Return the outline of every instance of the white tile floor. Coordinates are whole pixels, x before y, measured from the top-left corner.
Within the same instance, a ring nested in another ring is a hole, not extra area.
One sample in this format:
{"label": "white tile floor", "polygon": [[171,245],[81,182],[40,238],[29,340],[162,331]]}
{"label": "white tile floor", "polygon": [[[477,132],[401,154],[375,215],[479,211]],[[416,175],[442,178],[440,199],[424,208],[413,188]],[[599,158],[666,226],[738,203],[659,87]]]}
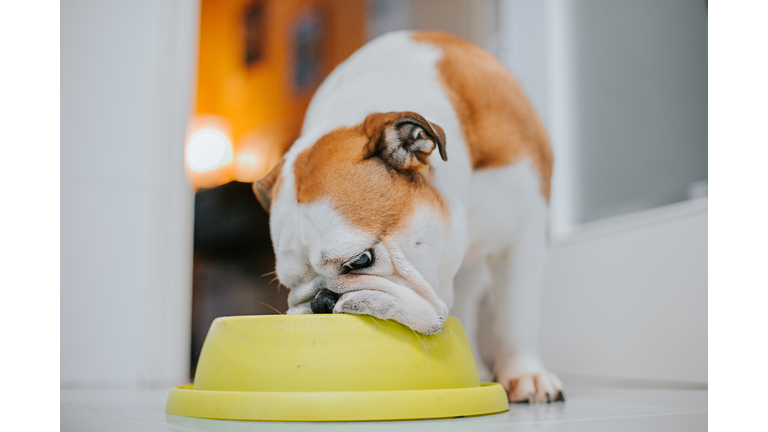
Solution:
{"label": "white tile floor", "polygon": [[632,431],[639,430],[666,431],[707,431],[707,390],[693,390],[646,388],[609,388],[568,386],[566,381],[566,402],[546,405],[528,405],[512,404],[506,413],[482,417],[454,419],[389,422],[335,423],[276,423],[195,419],[165,414],[165,404],[169,389],[153,390],[61,390],[61,431],[94,431],[275,431],[279,432],[298,431],[456,431],[471,430],[494,431],[519,430],[588,431]]}

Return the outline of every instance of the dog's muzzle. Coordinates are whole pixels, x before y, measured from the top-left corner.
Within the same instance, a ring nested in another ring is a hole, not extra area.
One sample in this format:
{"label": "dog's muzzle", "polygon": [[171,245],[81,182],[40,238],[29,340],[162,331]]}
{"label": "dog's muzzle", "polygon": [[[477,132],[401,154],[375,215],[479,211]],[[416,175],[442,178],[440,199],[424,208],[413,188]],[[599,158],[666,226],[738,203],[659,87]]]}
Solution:
{"label": "dog's muzzle", "polygon": [[340,295],[331,291],[327,289],[323,289],[319,291],[311,302],[311,309],[313,314],[329,314],[333,313],[334,307],[340,296]]}

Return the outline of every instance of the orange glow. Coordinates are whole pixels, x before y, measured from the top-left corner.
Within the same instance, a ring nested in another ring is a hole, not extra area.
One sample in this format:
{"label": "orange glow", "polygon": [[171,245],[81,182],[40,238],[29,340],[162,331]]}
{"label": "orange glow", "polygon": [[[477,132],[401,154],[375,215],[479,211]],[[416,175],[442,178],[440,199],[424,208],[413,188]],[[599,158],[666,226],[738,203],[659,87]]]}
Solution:
{"label": "orange glow", "polygon": [[257,159],[255,155],[241,153],[237,158],[235,168],[235,177],[237,181],[246,182],[252,182],[257,180],[256,175]]}
{"label": "orange glow", "polygon": [[[194,188],[217,186],[233,180],[252,182],[266,175],[299,135],[305,111],[317,86],[332,69],[365,43],[365,0],[201,0],[201,13],[198,78],[196,96],[196,118],[217,118],[227,125],[222,130],[233,146],[232,162],[209,171],[199,172],[187,169]],[[318,48],[319,66],[317,73],[304,87],[297,88],[296,82],[299,27],[306,22],[320,23],[318,37],[309,39],[312,48]],[[249,47],[255,43],[257,48],[254,52]]]}

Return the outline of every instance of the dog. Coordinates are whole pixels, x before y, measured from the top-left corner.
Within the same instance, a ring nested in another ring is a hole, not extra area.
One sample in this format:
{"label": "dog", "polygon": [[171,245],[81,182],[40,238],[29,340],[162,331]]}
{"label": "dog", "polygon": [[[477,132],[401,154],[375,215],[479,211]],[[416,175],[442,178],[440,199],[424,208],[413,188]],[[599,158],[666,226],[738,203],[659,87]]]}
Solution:
{"label": "dog", "polygon": [[[337,67],[319,87],[308,108],[301,134],[274,169],[254,186],[256,197],[270,214],[270,230],[276,257],[276,273],[281,283],[290,289],[288,314],[331,313],[363,314],[394,320],[426,336],[438,332],[449,313],[461,320],[470,341],[482,380],[494,378],[505,388],[511,402],[547,402],[563,399],[561,380],[543,367],[538,348],[539,293],[545,264],[548,208],[553,157],[545,128],[513,75],[489,53],[463,40],[438,32],[395,32],[374,39]],[[495,359],[492,373],[480,358],[477,349],[479,307],[485,293],[491,290],[495,312],[492,327]]]}

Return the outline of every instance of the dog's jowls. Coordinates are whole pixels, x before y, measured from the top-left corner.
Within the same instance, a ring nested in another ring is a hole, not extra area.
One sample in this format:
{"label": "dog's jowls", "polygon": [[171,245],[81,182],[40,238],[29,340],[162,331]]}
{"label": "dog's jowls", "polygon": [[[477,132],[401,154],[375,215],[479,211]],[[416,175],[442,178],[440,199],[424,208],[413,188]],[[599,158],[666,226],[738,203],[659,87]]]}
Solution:
{"label": "dog's jowls", "polygon": [[[560,381],[542,365],[537,344],[538,301],[545,260],[546,222],[552,164],[552,155],[544,127],[513,76],[495,58],[473,45],[444,34],[400,32],[382,36],[364,47],[339,66],[319,88],[308,109],[301,136],[267,177],[254,185],[257,197],[271,213],[271,230],[280,282],[290,288],[289,313],[351,313],[395,320],[424,335],[438,332],[449,313],[460,319],[476,351],[480,300],[491,289],[494,300],[495,379],[505,387],[511,401],[545,402],[562,398]],[[481,378],[492,378],[475,351]]]}

